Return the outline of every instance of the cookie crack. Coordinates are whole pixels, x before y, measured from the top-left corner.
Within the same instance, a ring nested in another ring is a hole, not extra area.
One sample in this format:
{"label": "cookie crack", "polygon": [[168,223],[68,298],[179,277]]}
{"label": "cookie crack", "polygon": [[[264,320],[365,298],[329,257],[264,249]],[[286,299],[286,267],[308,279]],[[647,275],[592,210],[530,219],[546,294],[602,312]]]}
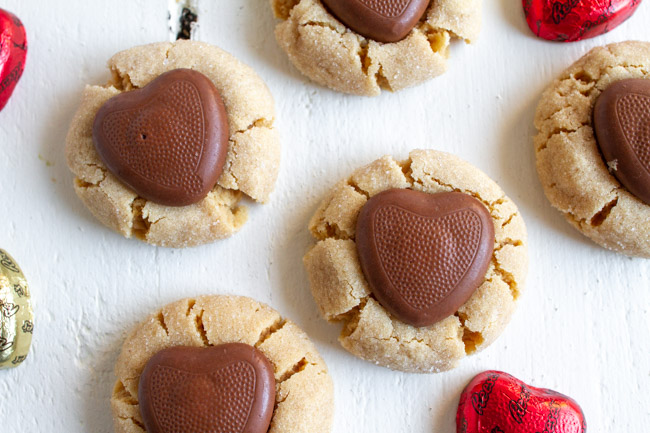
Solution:
{"label": "cookie crack", "polygon": [[160,311],[156,317],[156,320],[164,331],[167,336],[169,335],[168,327],[167,326],[164,315],[162,311]]}
{"label": "cookie crack", "polygon": [[359,185],[350,178],[349,180],[348,178],[347,184],[348,186],[354,189],[354,191],[365,196],[366,198],[370,198],[370,193],[362,189]]}
{"label": "cookie crack", "polygon": [[121,71],[114,66],[111,69],[111,79],[108,84],[121,92],[129,91],[138,88],[132,82],[131,78],[128,72]]}
{"label": "cookie crack", "polygon": [[267,119],[263,117],[260,117],[251,122],[246,128],[242,129],[236,130],[232,135],[245,133],[255,128],[262,128],[273,129],[273,119]]}
{"label": "cookie crack", "polygon": [[[235,185],[235,189],[239,189],[239,180],[237,176],[231,168],[232,168],[233,162],[238,159],[238,153],[236,149],[235,141],[233,140],[229,141],[230,145],[230,149],[233,155],[232,160],[228,162],[228,167],[223,170],[227,171],[233,179]],[[239,131],[236,133],[240,133]],[[244,130],[242,133],[245,132]]]}
{"label": "cookie crack", "polygon": [[208,338],[206,329],[203,320],[203,315],[205,311],[204,309],[201,309],[199,313],[195,317],[194,323],[197,331],[205,347],[206,346],[210,346],[212,345]]}
{"label": "cookie crack", "polygon": [[416,181],[413,176],[413,172],[412,167],[413,161],[410,157],[408,160],[401,162],[396,162],[397,164],[401,169],[404,176],[409,184],[409,187],[412,187],[416,182]]}
{"label": "cookie crack", "polygon": [[239,190],[239,185],[240,181],[236,174],[231,170],[233,162],[237,160],[239,156],[236,147],[236,142],[233,138],[238,134],[244,134],[257,128],[273,129],[273,120],[270,120],[263,117],[260,117],[251,122],[246,128],[237,130],[231,134],[231,139],[229,139],[229,149],[232,153],[233,157],[228,163],[228,167],[224,167],[224,172],[227,172],[233,178],[235,186],[234,190]]}
{"label": "cookie crack", "polygon": [[439,55],[446,56],[449,45],[450,35],[457,39],[463,39],[449,30],[432,26],[425,22],[423,25],[415,29],[425,36],[433,53]]}
{"label": "cookie crack", "polygon": [[145,199],[138,196],[131,203],[132,220],[131,229],[131,234],[137,238],[145,241],[148,234],[152,223],[148,218],[144,216],[143,211],[147,203]]}
{"label": "cookie crack", "polygon": [[341,35],[345,34],[345,32],[341,32],[337,29],[331,24],[324,22],[311,20],[306,22],[299,24],[300,27],[309,27],[311,26],[325,28],[329,29]]}
{"label": "cookie crack", "polygon": [[84,180],[81,176],[75,177],[75,183],[77,187],[86,189],[100,187],[102,183],[106,180],[107,174],[106,169],[97,164],[92,163],[83,164],[87,167],[92,167],[100,170],[102,176],[100,180],[94,183]]}
{"label": "cookie crack", "polygon": [[122,416],[118,416],[118,419],[125,421],[129,421],[133,423],[136,427],[140,428],[142,432],[146,432],[144,424],[139,421],[132,416],[126,416],[128,417]]}
{"label": "cookie crack", "polygon": [[331,222],[323,221],[324,226],[325,230],[325,235],[318,233],[318,240],[324,240],[330,238],[336,240],[354,240],[354,235],[348,233],[340,228],[336,222]]}
{"label": "cookie crack", "polygon": [[466,325],[467,317],[465,313],[457,312],[453,315],[458,318],[462,329],[462,333],[461,340],[465,348],[466,355],[470,355],[476,352],[478,348],[482,345],[484,341],[484,337],[480,331],[473,331]]}
{"label": "cookie crack", "polygon": [[303,357],[289,369],[285,371],[277,382],[278,386],[287,381],[292,377],[297,374],[298,374],[306,369],[308,365],[316,366],[316,364],[309,362],[306,357]]}
{"label": "cookie crack", "polygon": [[494,271],[503,282],[508,285],[512,297],[515,301],[520,297],[520,292],[518,288],[517,283],[513,275],[509,272],[502,268],[499,262],[494,255],[491,261],[494,267]]}
{"label": "cookie crack", "polygon": [[285,20],[289,18],[294,8],[301,0],[289,0],[287,1],[276,1],[272,2],[273,10],[275,17],[280,19]]}
{"label": "cookie crack", "polygon": [[518,215],[518,212],[515,212],[508,217],[506,221],[501,224],[501,227],[504,228],[511,223],[514,218],[514,217]]}
{"label": "cookie crack", "polygon": [[595,214],[594,214],[590,220],[590,225],[594,227],[598,227],[598,226],[602,225],[609,216],[611,212],[617,205],[619,200],[619,196],[615,196],[615,198],[607,203]]}
{"label": "cookie crack", "polygon": [[279,317],[276,321],[261,332],[257,342],[253,345],[257,348],[270,338],[272,337],[272,335],[281,330],[286,324],[287,320],[281,317]]}
{"label": "cookie crack", "polygon": [[506,246],[511,246],[518,247],[523,245],[523,241],[519,240],[514,240],[510,238],[506,238],[498,243],[498,245],[494,248],[494,252],[500,251],[500,250]]}
{"label": "cookie crack", "polygon": [[[429,179],[443,188],[447,188],[455,192],[459,192],[470,195],[483,203],[488,209],[492,217],[495,218],[494,214],[496,211],[495,206],[505,203],[505,196],[502,196],[494,201],[493,202],[483,199],[479,193],[474,191],[462,189],[449,184],[443,182],[439,179],[435,178],[431,173],[424,171],[424,173]],[[416,180],[413,182],[423,186],[422,180]]]}
{"label": "cookie crack", "polygon": [[132,406],[136,406],[139,404],[137,398],[131,394],[129,390],[125,387],[123,382],[119,379],[116,385],[114,393],[113,393],[119,401],[128,405]]}

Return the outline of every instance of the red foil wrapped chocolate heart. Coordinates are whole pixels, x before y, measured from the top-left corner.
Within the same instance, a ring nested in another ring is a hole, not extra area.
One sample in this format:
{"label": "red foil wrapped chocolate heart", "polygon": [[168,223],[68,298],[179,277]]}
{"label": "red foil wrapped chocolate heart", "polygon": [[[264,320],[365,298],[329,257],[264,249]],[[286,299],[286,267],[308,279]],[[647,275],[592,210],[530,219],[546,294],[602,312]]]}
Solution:
{"label": "red foil wrapped chocolate heart", "polygon": [[571,42],[594,37],[612,30],[626,20],[634,13],[642,0],[522,0],[527,22],[532,31],[539,37],[547,40]]}
{"label": "red foil wrapped chocolate heart", "polygon": [[7,11],[0,9],[0,111],[4,108],[13,92],[24,70],[27,51],[27,42],[25,30],[22,23],[18,17]]}
{"label": "red foil wrapped chocolate heart", "polygon": [[455,313],[471,296],[483,281],[492,256],[494,241],[494,228],[492,219],[487,209],[481,202],[469,195],[456,192],[432,194],[406,189],[392,189],[373,196],[363,207],[357,221],[356,242],[359,259],[363,272],[375,296],[382,306],[403,322],[418,327],[431,325]]}
{"label": "red foil wrapped chocolate heart", "polygon": [[147,433],[227,433],[231,432],[252,433],[266,433],[269,427],[275,403],[275,383],[273,366],[261,352],[252,346],[239,343],[231,343],[209,347],[173,347],[160,351],[149,360],[140,377],[138,396],[141,413]]}
{"label": "red foil wrapped chocolate heart", "polygon": [[323,0],[323,2],[338,19],[351,29],[360,34],[376,41],[389,43],[401,40],[413,29],[425,12],[431,0]]}
{"label": "red foil wrapped chocolate heart", "polygon": [[486,371],[474,377],[461,394],[457,414],[457,433],[586,433],[586,423],[580,406],[571,398],[552,390],[531,387],[509,374],[497,371]]}
{"label": "red foil wrapped chocolate heart", "polygon": [[183,206],[198,202],[212,190],[222,172],[229,145],[229,129],[226,109],[216,87],[204,74],[188,69],[177,69],[162,74],[143,88],[122,93],[108,100],[98,111],[93,126],[93,139],[97,152],[110,171],[142,197],[159,204],[171,206]]}

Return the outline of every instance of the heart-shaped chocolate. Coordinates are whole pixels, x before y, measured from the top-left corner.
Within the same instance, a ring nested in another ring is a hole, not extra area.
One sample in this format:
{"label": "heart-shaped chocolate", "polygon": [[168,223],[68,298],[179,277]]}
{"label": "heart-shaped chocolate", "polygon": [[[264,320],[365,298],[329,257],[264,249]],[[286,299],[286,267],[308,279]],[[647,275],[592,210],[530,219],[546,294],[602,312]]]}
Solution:
{"label": "heart-shaped chocolate", "polygon": [[232,343],[216,346],[199,348],[182,346],[165,349],[159,352],[148,361],[140,377],[138,396],[141,413],[147,433],[266,433],[269,427],[275,403],[275,383],[273,367],[265,356],[253,346],[239,343]]}
{"label": "heart-shaped chocolate", "polygon": [[7,11],[0,9],[0,110],[2,110],[7,103],[24,70],[27,51],[27,43],[25,30],[21,21],[14,15]]}
{"label": "heart-shaped chocolate", "polygon": [[361,267],[373,293],[382,306],[403,322],[419,327],[433,324],[455,313],[461,305],[465,303],[482,282],[491,259],[494,246],[494,228],[492,218],[484,205],[469,195],[457,192],[433,194],[404,189],[392,189],[378,194],[369,199],[362,209],[358,218],[356,232],[356,243]]}
{"label": "heart-shaped chocolate", "polygon": [[586,433],[586,423],[580,406],[571,398],[551,390],[531,387],[507,373],[496,371],[486,371],[474,377],[461,394],[456,419],[458,433],[496,433],[500,432],[517,433]]}
{"label": "heart-shaped chocolate", "polygon": [[430,0],[322,0],[325,6],[342,22],[348,27],[361,35],[380,42],[396,42],[404,38],[416,25],[427,9]]}
{"label": "heart-shaped chocolate", "polygon": [[634,13],[642,0],[522,0],[527,22],[532,31],[539,37],[549,40],[569,42],[594,37],[612,30],[626,20]]}
{"label": "heart-shaped chocolate", "polygon": [[633,194],[645,203],[650,205],[650,79],[626,79],[612,84],[601,93],[594,107],[593,122],[597,141],[609,169],[622,184]]}
{"label": "heart-shaped chocolate", "polygon": [[107,101],[97,113],[93,127],[93,138],[96,150],[110,171],[141,196],[156,203],[172,206],[184,206],[200,201],[215,185],[222,171],[228,148],[229,133],[227,114],[222,100],[213,83],[201,73],[187,69],[177,69],[162,74],[143,88],[120,94]]}

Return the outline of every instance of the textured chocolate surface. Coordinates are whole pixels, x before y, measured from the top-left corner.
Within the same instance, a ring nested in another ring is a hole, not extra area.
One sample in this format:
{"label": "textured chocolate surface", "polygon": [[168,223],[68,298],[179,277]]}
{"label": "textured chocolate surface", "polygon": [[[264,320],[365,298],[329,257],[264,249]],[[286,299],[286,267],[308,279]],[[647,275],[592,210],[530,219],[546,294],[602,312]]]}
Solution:
{"label": "textured chocolate surface", "polygon": [[176,69],[163,74],[143,88],[123,93],[112,98],[101,107],[96,116],[93,127],[93,140],[97,151],[109,170],[141,196],[156,203],[172,206],[184,206],[200,201],[215,185],[222,171],[228,148],[229,133],[227,116],[223,102],[213,83],[204,75],[188,69]]}
{"label": "textured chocolate surface", "polygon": [[361,211],[357,222],[356,243],[362,269],[375,297],[388,311],[404,322],[418,327],[430,325],[454,313],[469,298],[482,282],[491,259],[494,245],[494,229],[491,216],[483,204],[469,195],[454,192],[450,193],[431,194],[405,189],[391,189],[370,198]]}
{"label": "textured chocolate surface", "polygon": [[593,122],[598,143],[609,169],[624,186],[633,194],[645,203],[650,204],[650,79],[629,79],[616,82],[607,87],[599,97],[594,108]]}
{"label": "textured chocolate surface", "polygon": [[149,360],[140,377],[138,397],[143,420],[147,433],[266,433],[272,417],[275,400],[275,383],[273,367],[265,356],[253,346],[237,343],[209,347],[174,347],[160,351]]}
{"label": "textured chocolate surface", "polygon": [[413,29],[425,12],[429,4],[429,0],[323,0],[323,2],[336,17],[348,27],[361,35],[380,42],[396,42],[404,38]]}

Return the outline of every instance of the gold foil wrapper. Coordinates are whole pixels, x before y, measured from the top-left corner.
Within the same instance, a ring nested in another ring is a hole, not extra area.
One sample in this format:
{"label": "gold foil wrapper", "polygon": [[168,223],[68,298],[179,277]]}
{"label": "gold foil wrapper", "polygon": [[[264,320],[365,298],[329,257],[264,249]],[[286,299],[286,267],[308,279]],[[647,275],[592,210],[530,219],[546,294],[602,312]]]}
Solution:
{"label": "gold foil wrapper", "polygon": [[10,255],[0,248],[0,369],[16,367],[26,359],[31,343],[34,325],[33,314],[29,289],[23,273]]}

